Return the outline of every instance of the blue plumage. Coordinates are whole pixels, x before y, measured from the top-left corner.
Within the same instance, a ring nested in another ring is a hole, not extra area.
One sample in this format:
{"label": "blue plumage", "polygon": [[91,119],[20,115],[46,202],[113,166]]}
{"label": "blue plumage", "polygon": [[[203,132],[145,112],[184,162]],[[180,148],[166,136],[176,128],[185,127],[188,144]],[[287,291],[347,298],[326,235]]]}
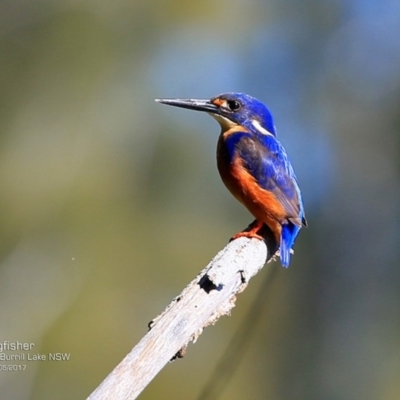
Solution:
{"label": "blue plumage", "polygon": [[230,162],[232,163],[235,157],[240,157],[244,166],[256,180],[260,187],[273,193],[277,199],[284,207],[287,214],[286,220],[282,222],[282,229],[280,237],[280,256],[283,267],[288,267],[290,260],[290,252],[302,225],[306,223],[301,196],[296,177],[285,150],[275,136],[260,134],[253,128],[251,132],[239,132],[230,135],[226,138],[225,142],[231,156]]}

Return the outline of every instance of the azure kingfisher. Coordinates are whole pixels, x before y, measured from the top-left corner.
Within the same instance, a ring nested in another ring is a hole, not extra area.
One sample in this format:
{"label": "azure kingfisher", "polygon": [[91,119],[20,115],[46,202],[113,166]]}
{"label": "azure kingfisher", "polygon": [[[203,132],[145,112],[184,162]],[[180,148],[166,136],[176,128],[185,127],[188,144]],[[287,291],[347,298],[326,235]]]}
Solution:
{"label": "azure kingfisher", "polygon": [[250,230],[240,232],[232,238],[245,237],[263,239],[259,233],[265,223],[272,232],[279,250],[282,267],[289,267],[290,257],[295,240],[302,226],[307,226],[301,194],[293,168],[283,146],[276,138],[276,131],[270,111],[262,102],[246,94],[229,92],[219,95],[208,100],[190,99],[155,99],[160,103],[200,111],[206,112],[216,119],[221,127],[217,148],[217,166],[222,180],[233,196],[247,208],[256,220],[251,226]]}

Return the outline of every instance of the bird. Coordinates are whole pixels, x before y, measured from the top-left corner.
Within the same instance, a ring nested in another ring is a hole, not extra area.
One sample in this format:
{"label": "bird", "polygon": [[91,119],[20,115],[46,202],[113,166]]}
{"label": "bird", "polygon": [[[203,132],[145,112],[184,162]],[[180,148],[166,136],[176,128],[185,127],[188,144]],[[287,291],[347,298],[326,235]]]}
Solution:
{"label": "bird", "polygon": [[263,240],[260,231],[265,225],[270,229],[279,248],[278,253],[283,267],[289,267],[293,244],[301,228],[307,225],[301,193],[294,170],[284,147],[276,138],[276,130],[271,113],[266,105],[259,100],[245,93],[228,92],[216,96],[210,99],[156,99],[156,102],[168,105],[207,113],[219,123],[221,130],[217,145],[217,167],[222,180],[226,187],[237,200],[244,205],[255,218],[255,222],[246,230],[233,235],[232,240],[242,237],[255,238]]}

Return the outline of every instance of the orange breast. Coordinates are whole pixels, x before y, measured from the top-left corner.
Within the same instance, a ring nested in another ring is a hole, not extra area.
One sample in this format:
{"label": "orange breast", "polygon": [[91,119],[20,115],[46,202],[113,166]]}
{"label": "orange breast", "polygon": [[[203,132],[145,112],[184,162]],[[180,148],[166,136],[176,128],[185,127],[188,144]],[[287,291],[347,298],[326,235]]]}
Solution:
{"label": "orange breast", "polygon": [[281,225],[287,216],[284,208],[276,198],[274,194],[260,187],[253,176],[244,168],[240,158],[234,158],[230,162],[225,158],[229,155],[224,156],[223,143],[219,143],[218,168],[223,182],[236,199],[244,205],[257,220],[267,224],[274,233],[278,242],[280,241]]}

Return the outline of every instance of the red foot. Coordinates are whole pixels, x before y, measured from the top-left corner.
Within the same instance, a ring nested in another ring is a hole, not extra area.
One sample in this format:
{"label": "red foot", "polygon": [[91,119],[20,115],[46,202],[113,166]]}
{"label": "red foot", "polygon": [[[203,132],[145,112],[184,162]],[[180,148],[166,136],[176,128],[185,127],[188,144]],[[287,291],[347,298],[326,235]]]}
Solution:
{"label": "red foot", "polygon": [[234,235],[231,239],[231,241],[237,239],[241,237],[254,238],[256,238],[260,240],[263,240],[263,237],[251,231],[247,232],[243,231],[245,232],[240,232]]}
{"label": "red foot", "polygon": [[254,238],[256,238],[260,240],[264,240],[262,236],[258,235],[257,233],[263,226],[263,222],[258,222],[248,231],[243,231],[236,234],[230,239],[233,240],[234,240],[241,237]]}

